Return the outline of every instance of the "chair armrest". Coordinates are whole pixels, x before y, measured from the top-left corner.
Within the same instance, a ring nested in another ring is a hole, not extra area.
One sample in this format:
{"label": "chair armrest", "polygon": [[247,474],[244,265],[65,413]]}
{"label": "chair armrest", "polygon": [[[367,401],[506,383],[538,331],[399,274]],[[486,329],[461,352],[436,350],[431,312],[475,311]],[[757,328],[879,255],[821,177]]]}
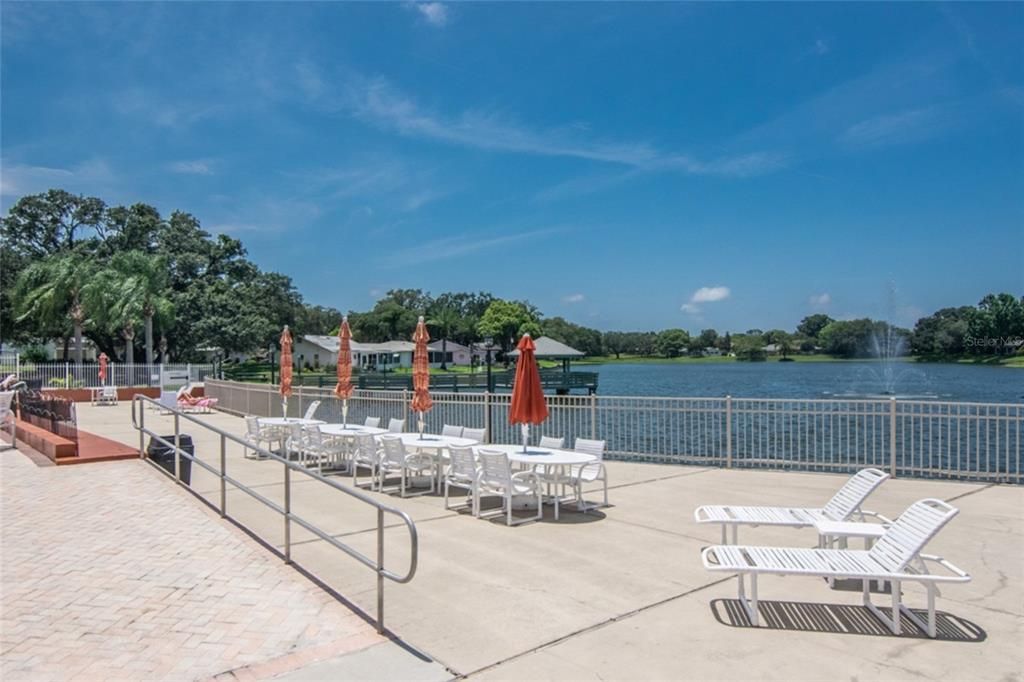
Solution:
{"label": "chair armrest", "polygon": [[606,472],[603,460],[595,460],[597,461],[590,462],[580,465],[578,471],[578,475],[582,475],[583,472],[593,467],[598,467],[598,478],[606,478]]}
{"label": "chair armrest", "polygon": [[877,512],[870,511],[866,510],[861,510],[861,516],[869,516],[878,519],[881,523],[887,527],[893,523],[893,520]]}

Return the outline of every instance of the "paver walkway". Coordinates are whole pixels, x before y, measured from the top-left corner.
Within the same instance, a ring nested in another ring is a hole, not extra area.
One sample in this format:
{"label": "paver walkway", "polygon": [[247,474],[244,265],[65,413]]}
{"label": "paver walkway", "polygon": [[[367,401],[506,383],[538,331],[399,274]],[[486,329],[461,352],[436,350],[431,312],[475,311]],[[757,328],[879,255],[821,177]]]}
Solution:
{"label": "paver walkway", "polygon": [[244,679],[267,677],[387,641],[365,621],[200,504],[142,461],[99,463],[80,467],[40,468],[20,452],[0,451],[0,553],[0,600],[0,679],[201,679],[234,670],[226,677]]}

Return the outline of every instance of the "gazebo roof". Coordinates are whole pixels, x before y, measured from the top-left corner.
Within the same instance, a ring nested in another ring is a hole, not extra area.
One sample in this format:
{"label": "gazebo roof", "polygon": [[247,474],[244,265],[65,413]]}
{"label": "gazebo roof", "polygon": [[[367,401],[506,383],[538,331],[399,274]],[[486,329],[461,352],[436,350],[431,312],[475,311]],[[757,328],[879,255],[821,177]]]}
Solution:
{"label": "gazebo roof", "polygon": [[[533,339],[536,347],[535,356],[539,358],[548,358],[563,359],[584,357],[584,353],[549,337],[544,336]],[[520,351],[514,350],[508,354],[514,357],[518,357]]]}

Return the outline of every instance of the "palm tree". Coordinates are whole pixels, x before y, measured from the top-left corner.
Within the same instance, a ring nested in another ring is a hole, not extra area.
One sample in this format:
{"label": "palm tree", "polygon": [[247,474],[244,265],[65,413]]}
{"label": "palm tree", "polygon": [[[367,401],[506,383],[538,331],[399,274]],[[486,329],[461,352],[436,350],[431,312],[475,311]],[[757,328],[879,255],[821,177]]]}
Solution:
{"label": "palm tree", "polygon": [[436,328],[441,336],[442,346],[442,360],[440,369],[447,370],[446,361],[447,354],[446,349],[446,343],[448,337],[461,320],[461,316],[458,310],[450,306],[443,306],[435,309],[432,318],[428,320],[428,324]]}
{"label": "palm tree", "polygon": [[132,365],[134,358],[134,340],[136,326],[140,321],[144,323],[145,337],[146,365],[152,365],[154,360],[153,324],[155,319],[162,322],[168,321],[173,313],[173,307],[167,296],[169,282],[166,259],[136,251],[118,253],[111,259],[110,264],[95,280],[96,285],[89,290],[101,302],[96,307],[104,311],[104,321],[110,329],[119,332],[126,342],[125,362]]}
{"label": "palm tree", "polygon": [[68,253],[33,263],[22,273],[16,285],[16,298],[19,302],[17,320],[22,321],[31,318],[42,326],[57,326],[62,324],[70,317],[75,341],[75,362],[82,365],[82,338],[83,328],[88,317],[87,295],[95,270],[93,261],[77,252]]}

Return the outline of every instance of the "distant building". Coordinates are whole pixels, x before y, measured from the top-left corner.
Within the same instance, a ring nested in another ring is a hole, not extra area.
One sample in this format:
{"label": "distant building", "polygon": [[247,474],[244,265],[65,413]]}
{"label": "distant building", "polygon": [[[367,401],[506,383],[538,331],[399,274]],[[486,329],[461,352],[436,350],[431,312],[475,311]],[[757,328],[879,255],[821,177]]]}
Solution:
{"label": "distant building", "polygon": [[718,348],[711,346],[709,346],[704,348],[702,352],[704,356],[713,356],[717,357],[722,355],[722,351]]}
{"label": "distant building", "polygon": [[[364,343],[351,341],[352,360],[354,367],[370,371],[392,370],[399,368],[411,368],[415,346],[411,341],[391,341],[380,343]],[[337,364],[339,341],[337,336],[307,335],[296,339],[293,349],[293,357],[312,367]],[[482,352],[449,340],[444,344],[446,357],[442,358],[442,341],[434,341],[428,344],[430,367],[440,367],[442,360],[448,365],[473,365],[473,355],[477,356],[477,363],[482,357]]]}

